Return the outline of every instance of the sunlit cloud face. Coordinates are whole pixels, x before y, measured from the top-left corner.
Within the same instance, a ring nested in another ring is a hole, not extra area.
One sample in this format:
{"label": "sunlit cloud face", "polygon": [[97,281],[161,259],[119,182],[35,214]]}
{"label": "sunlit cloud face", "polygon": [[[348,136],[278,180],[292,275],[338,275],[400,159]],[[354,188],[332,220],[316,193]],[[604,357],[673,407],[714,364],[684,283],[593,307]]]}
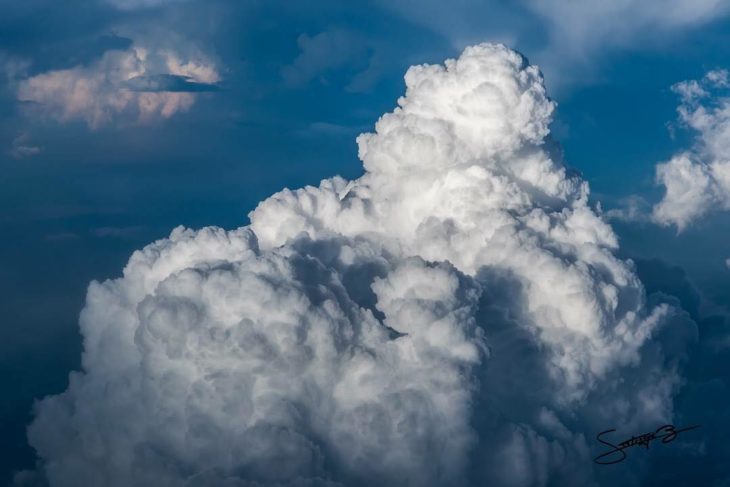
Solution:
{"label": "sunlit cloud face", "polygon": [[[55,486],[104,484],[109,486],[322,485],[590,485],[594,480],[587,434],[615,423],[643,429],[671,420],[681,356],[695,329],[669,304],[649,305],[632,264],[615,256],[618,245],[613,229],[588,205],[588,184],[569,172],[547,142],[555,104],[548,98],[539,69],[503,45],[481,44],[440,65],[415,65],[405,73],[406,93],[370,132],[357,138],[365,173],[355,181],[334,177],[296,191],[284,190],[262,201],[250,215],[251,224],[235,230],[176,228],[170,236],[133,253],[120,279],[91,283],[80,322],[84,339],[83,372],[72,374],[67,391],[40,401],[28,438],[43,462],[37,473]],[[214,84],[214,76],[204,78],[192,68],[181,75]],[[137,57],[123,74],[140,76]]]}
{"label": "sunlit cloud face", "polygon": [[675,225],[681,231],[693,222],[712,211],[725,211],[730,209],[730,99],[727,94],[730,87],[729,73],[725,70],[714,70],[709,72],[700,80],[683,81],[672,87],[682,100],[678,110],[681,123],[696,133],[696,142],[694,147],[675,156],[667,162],[658,165],[656,169],[656,181],[666,188],[664,198],[653,208],[653,219],[661,225]]}
{"label": "sunlit cloud face", "polygon": [[28,115],[64,122],[79,120],[86,123],[93,130],[106,125],[122,123],[140,123],[169,118],[176,114],[188,111],[196,101],[197,92],[213,89],[221,79],[215,64],[203,54],[184,55],[171,49],[150,48],[134,45],[128,49],[108,51],[98,60],[89,65],[44,72],[19,81],[17,89],[17,99],[24,104]]}

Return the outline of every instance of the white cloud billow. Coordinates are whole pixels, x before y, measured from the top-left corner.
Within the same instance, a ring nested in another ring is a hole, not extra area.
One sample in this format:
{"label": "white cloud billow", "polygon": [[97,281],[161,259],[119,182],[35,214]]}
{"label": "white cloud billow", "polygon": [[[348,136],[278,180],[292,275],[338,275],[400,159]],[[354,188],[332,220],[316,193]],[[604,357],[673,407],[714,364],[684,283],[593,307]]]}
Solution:
{"label": "white cloud billow", "polygon": [[653,208],[653,219],[661,225],[676,225],[680,232],[697,219],[712,211],[730,210],[730,99],[725,95],[730,85],[727,70],[715,70],[707,73],[701,81],[694,80],[678,83],[673,88],[682,101],[678,109],[680,120],[698,133],[695,148],[676,155],[666,162],[657,165],[656,172],[657,183],[665,186],[666,192],[662,200]]}
{"label": "white cloud billow", "polygon": [[30,111],[41,116],[63,122],[81,120],[93,129],[112,123],[144,122],[169,117],[189,110],[195,102],[197,93],[182,91],[135,91],[129,88],[128,82],[145,76],[163,74],[176,76],[199,83],[213,84],[221,80],[214,62],[201,53],[183,55],[171,49],[151,49],[141,46],[134,46],[128,49],[107,51],[101,59],[88,66],[78,66],[67,69],[53,70],[35,75],[19,82],[16,95],[19,101],[26,102]]}
{"label": "white cloud billow", "polygon": [[250,215],[251,225],[231,231],[211,227],[196,231],[181,228],[133,255],[120,279],[91,284],[81,321],[84,372],[72,374],[68,391],[40,402],[28,437],[42,459],[42,472],[53,486],[374,485],[590,485],[594,481],[590,445],[596,432],[614,425],[652,429],[671,418],[678,359],[692,331],[668,305],[649,306],[632,265],[613,256],[618,244],[612,229],[587,205],[588,186],[556,160],[547,134],[555,104],[547,97],[539,71],[505,46],[482,44],[441,66],[413,66],[406,74],[407,91],[396,109],[376,122],[376,132],[357,138],[366,173],[354,182],[335,177],[295,191],[284,190],[262,202]]}

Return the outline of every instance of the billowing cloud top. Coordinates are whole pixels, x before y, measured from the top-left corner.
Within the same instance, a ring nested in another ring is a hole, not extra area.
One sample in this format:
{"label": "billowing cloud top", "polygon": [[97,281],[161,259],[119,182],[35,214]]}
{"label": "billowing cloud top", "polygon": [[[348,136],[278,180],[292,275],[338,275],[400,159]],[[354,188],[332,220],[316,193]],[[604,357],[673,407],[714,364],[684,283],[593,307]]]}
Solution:
{"label": "billowing cloud top", "polygon": [[555,105],[546,95],[540,72],[520,55],[500,45],[484,44],[467,48],[457,61],[411,67],[405,76],[407,91],[396,109],[378,120],[375,132],[357,138],[366,173],[354,182],[335,177],[296,191],[284,190],[263,201],[250,215],[251,225],[230,231],[217,228],[181,229],[133,254],[121,279],[91,284],[80,324],[84,339],[83,372],[72,374],[68,391],[40,402],[28,436],[42,459],[41,474],[54,486],[311,485],[546,485],[590,485],[594,480],[589,443],[596,432],[613,425],[653,428],[672,417],[671,397],[683,344],[692,331],[668,305],[649,306],[631,263],[614,257],[618,242],[611,228],[587,205],[588,185],[565,170],[547,134]]}
{"label": "billowing cloud top", "polygon": [[696,145],[690,150],[682,152],[656,167],[656,181],[667,188],[664,197],[653,209],[653,219],[661,225],[676,225],[680,231],[702,216],[713,210],[730,210],[730,106],[730,99],[727,95],[730,84],[730,76],[726,70],[714,70],[709,72],[700,80],[684,81],[673,86],[673,90],[681,97],[681,103],[678,109],[680,121],[697,133]]}

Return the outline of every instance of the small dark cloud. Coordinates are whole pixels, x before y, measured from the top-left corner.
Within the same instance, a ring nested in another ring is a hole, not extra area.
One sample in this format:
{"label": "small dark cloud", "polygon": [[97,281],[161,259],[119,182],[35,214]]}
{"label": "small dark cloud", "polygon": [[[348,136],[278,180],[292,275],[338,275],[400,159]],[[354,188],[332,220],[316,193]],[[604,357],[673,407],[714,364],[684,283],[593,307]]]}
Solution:
{"label": "small dark cloud", "polygon": [[301,135],[306,137],[313,136],[338,137],[355,137],[359,132],[365,132],[369,127],[365,125],[345,125],[326,122],[313,122],[304,129],[297,132]]}
{"label": "small dark cloud", "polygon": [[80,237],[76,233],[70,232],[61,232],[45,235],[44,239],[48,241],[63,241],[74,240]]}
{"label": "small dark cloud", "polygon": [[158,74],[156,75],[143,75],[132,78],[126,81],[125,86],[128,90],[139,92],[205,92],[220,91],[220,86],[213,84],[196,82],[191,78],[186,76],[167,74]]}
{"label": "small dark cloud", "polygon": [[[327,75],[338,70],[350,70],[353,76],[350,84],[354,84],[355,91],[365,91],[373,85],[377,78],[377,70],[372,67],[370,62],[373,50],[366,37],[352,31],[340,29],[322,32],[314,36],[303,34],[298,37],[297,42],[300,52],[296,59],[289,65],[283,67],[279,72],[287,85],[291,87],[301,87],[315,79],[319,79],[322,83],[327,84]],[[363,64],[364,59],[369,61]]]}
{"label": "small dark cloud", "polygon": [[105,226],[91,230],[91,234],[99,238],[114,238],[125,239],[137,237],[142,232],[143,228],[139,226],[118,227],[110,226]]}

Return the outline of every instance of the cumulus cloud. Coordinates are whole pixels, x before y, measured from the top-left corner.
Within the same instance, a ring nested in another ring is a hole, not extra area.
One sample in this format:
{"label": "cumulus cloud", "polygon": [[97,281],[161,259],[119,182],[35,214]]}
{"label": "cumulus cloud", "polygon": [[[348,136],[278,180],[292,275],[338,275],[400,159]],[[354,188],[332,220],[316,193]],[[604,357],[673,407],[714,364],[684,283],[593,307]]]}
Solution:
{"label": "cumulus cloud", "polygon": [[727,70],[714,70],[709,72],[700,80],[684,81],[673,86],[673,90],[682,99],[678,110],[680,122],[697,132],[695,147],[677,154],[668,161],[657,165],[656,172],[657,183],[664,186],[666,190],[664,197],[653,209],[653,219],[661,225],[676,225],[680,231],[710,211],[730,210],[730,98],[726,97],[730,84]]}
{"label": "cumulus cloud", "polygon": [[250,215],[250,225],[234,230],[177,228],[167,237],[133,254],[120,279],[91,284],[80,322],[84,340],[83,371],[71,375],[67,391],[40,401],[28,435],[42,462],[39,471],[53,486],[358,485],[590,485],[596,481],[591,461],[592,436],[609,426],[652,429],[671,419],[680,358],[693,330],[688,321],[668,304],[649,302],[631,263],[616,258],[617,240],[610,226],[588,206],[588,185],[566,170],[548,134],[555,104],[547,97],[540,72],[520,55],[500,45],[481,44],[442,65],[414,65],[405,75],[407,90],[395,109],[379,118],[374,132],[357,137],[365,174],[352,182],[337,176],[292,192],[286,189],[261,202]]}
{"label": "cumulus cloud", "polygon": [[16,96],[34,114],[64,122],[80,119],[93,129],[115,122],[131,120],[141,122],[170,117],[190,109],[195,102],[196,92],[213,90],[220,77],[215,64],[203,54],[184,55],[170,49],[150,49],[136,45],[124,50],[112,50],[107,52],[97,61],[91,64],[37,74],[21,81],[18,86]]}

